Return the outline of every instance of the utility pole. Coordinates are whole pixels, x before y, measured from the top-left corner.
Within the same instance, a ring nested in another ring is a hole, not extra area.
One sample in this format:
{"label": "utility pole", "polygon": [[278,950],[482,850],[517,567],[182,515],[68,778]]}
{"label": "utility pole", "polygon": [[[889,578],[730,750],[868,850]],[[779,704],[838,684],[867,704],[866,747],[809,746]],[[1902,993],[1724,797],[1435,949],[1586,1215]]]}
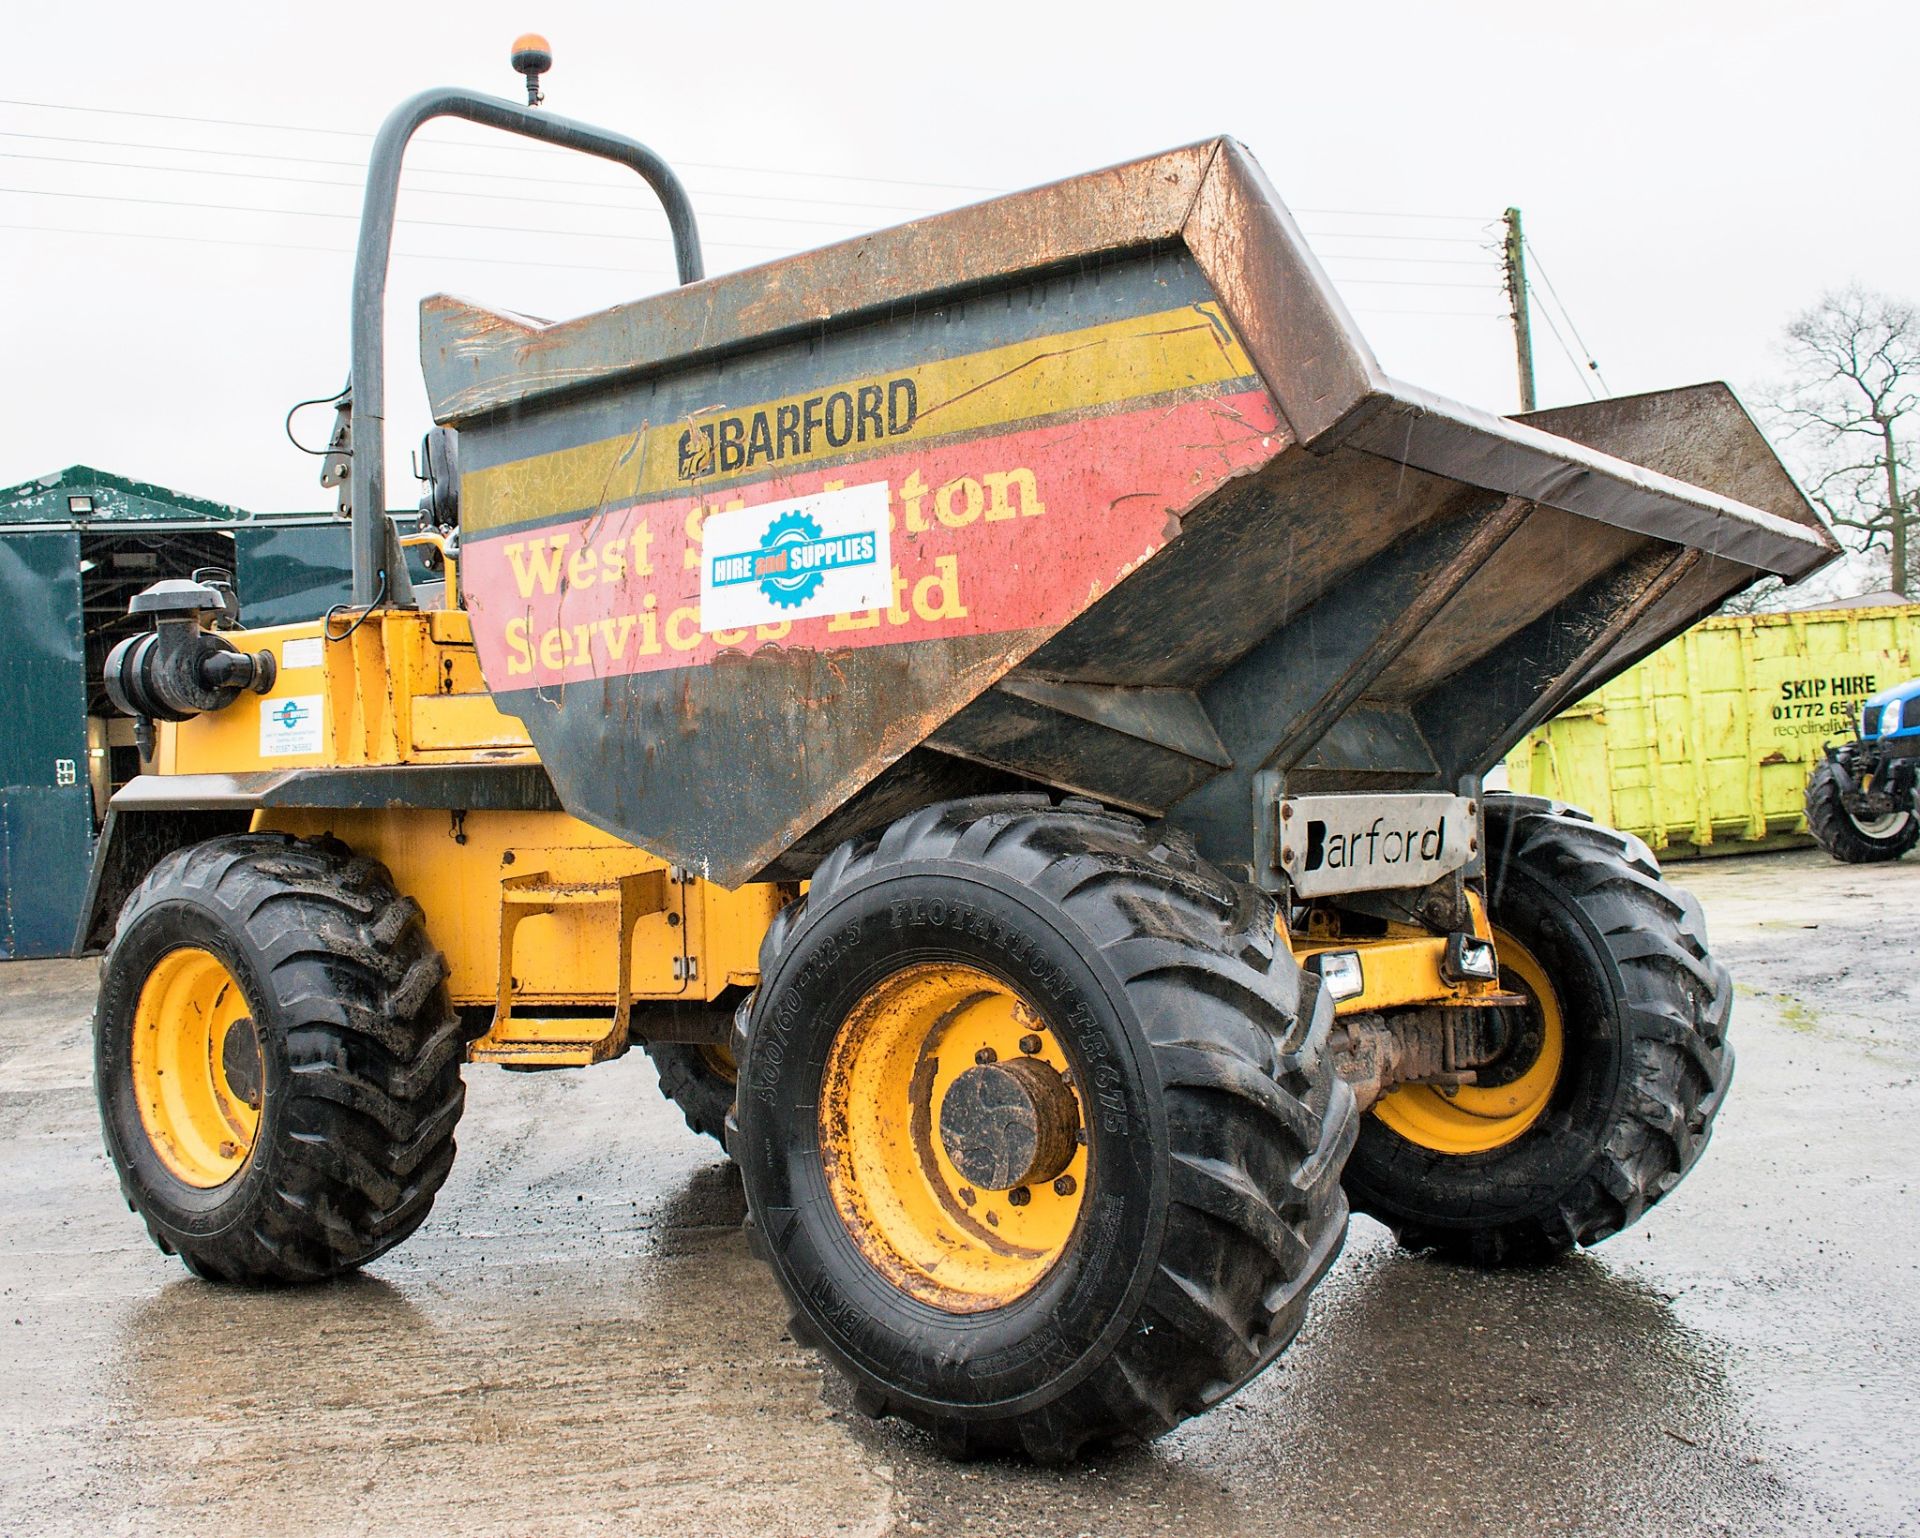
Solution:
{"label": "utility pole", "polygon": [[1509,206],[1504,215],[1505,230],[1504,259],[1506,285],[1511,302],[1522,411],[1533,411],[1537,403],[1535,386],[1521,210]]}

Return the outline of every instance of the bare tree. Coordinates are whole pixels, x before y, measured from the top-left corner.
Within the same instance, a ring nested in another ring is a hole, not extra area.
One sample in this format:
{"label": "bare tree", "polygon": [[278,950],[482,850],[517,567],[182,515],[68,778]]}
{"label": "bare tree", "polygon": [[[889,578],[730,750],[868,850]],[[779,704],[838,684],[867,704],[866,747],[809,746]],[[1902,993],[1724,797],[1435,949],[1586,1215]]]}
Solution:
{"label": "bare tree", "polygon": [[1853,285],[1827,295],[1786,327],[1782,346],[1792,377],[1775,395],[1770,413],[1803,466],[1808,493],[1846,540],[1865,555],[1886,552],[1892,589],[1912,597],[1920,574],[1920,499],[1911,491],[1915,434],[1920,433],[1920,313],[1910,304]]}
{"label": "bare tree", "polygon": [[1757,614],[1771,612],[1783,606],[1789,600],[1786,586],[1779,578],[1770,576],[1733,595],[1724,602],[1717,613],[1725,615]]}

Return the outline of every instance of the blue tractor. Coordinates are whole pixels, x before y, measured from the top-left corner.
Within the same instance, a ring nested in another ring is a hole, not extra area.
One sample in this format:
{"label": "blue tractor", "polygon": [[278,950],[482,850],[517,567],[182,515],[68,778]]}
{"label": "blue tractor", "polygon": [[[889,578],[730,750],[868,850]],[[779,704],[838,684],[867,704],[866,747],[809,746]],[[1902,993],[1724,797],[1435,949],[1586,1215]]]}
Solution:
{"label": "blue tractor", "polygon": [[1920,843],[1920,678],[1871,696],[1861,707],[1858,738],[1839,745],[1829,743],[1810,777],[1805,792],[1805,812],[1810,833],[1833,858],[1854,864],[1897,859]]}

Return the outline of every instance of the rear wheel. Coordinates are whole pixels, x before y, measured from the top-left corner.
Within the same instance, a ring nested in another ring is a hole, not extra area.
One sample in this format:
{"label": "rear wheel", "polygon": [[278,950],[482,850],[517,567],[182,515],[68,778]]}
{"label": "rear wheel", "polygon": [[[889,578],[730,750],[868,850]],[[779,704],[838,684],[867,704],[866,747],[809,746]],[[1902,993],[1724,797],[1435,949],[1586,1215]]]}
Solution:
{"label": "rear wheel", "polygon": [[1406,1085],[1384,1096],[1364,1122],[1344,1179],[1354,1206],[1390,1225],[1405,1245],[1488,1266],[1539,1262],[1600,1240],[1632,1224],[1677,1185],[1704,1150],[1734,1062],[1726,1037],[1732,992],[1728,973],[1708,953],[1703,918],[1696,900],[1666,883],[1640,840],[1595,824],[1582,813],[1534,798],[1490,794],[1486,799],[1489,906],[1506,989],[1526,996],[1505,1057],[1481,1070],[1476,1084],[1449,1092],[1427,1085]]}
{"label": "rear wheel", "polygon": [[655,1066],[662,1095],[678,1106],[691,1131],[711,1137],[725,1146],[727,1119],[734,1101],[737,1072],[730,1047],[722,1044],[647,1043],[644,1048]]}
{"label": "rear wheel", "polygon": [[426,939],[418,905],[396,894],[384,869],[333,844],[250,833],[210,841],[163,858],[127,903],[104,961],[95,1024],[96,1085],[107,1147],[126,1198],[157,1244],[202,1277],[253,1284],[317,1280],[357,1267],[402,1241],[423,1222],[454,1158],[453,1130],[463,1106],[460,1027],[447,1001],[444,962]]}
{"label": "rear wheel", "polygon": [[1337,1178],[1356,1124],[1350,1090],[1333,1077],[1323,1048],[1330,1018],[1317,990],[1307,1004],[1267,899],[1206,867],[1183,842],[1157,841],[1135,820],[1084,804],[1005,796],[934,806],[826,859],[805,898],[778,916],[762,948],[762,984],[735,1040],[743,1063],[735,1138],[756,1239],[795,1310],[793,1329],[851,1377],[861,1407],[914,1421],[955,1454],[1013,1448],[1055,1462],[1094,1442],[1155,1436],[1234,1391],[1280,1352],[1300,1328],[1308,1292],[1337,1254],[1347,1217]]}
{"label": "rear wheel", "polygon": [[1833,762],[1823,757],[1810,775],[1804,794],[1805,813],[1810,834],[1835,859],[1849,863],[1870,863],[1898,859],[1920,843],[1920,817],[1911,811],[1900,811],[1873,818],[1856,817],[1845,805]]}

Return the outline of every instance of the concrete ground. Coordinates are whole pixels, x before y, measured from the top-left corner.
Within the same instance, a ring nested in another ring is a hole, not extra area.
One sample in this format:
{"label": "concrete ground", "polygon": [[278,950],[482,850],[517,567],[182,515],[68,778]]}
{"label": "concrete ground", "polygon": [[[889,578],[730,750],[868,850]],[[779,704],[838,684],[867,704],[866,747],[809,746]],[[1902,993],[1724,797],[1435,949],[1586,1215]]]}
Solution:
{"label": "concrete ground", "polygon": [[1158,1444],[1056,1474],[1011,1463],[952,1466],[909,1429],[860,1419],[840,1386],[785,1337],[774,1286],[741,1240],[739,1186],[716,1149],[685,1132],[640,1054],[591,1073],[525,1076],[475,1069],[456,1171],[422,1232],[359,1279],[317,1291],[247,1294],[199,1283],[154,1250],[120,1201],[97,1134],[86,1040],[95,964],[58,962],[0,968],[0,1533],[863,1534],[1873,1534],[1920,1533],[1920,970],[1920,861],[1853,870],[1811,852],[1736,858],[1684,868],[1738,981],[1739,1076],[1710,1153],[1686,1185],[1636,1230],[1545,1272],[1482,1275],[1401,1254],[1363,1219],[1283,1363],[1219,1409]]}

